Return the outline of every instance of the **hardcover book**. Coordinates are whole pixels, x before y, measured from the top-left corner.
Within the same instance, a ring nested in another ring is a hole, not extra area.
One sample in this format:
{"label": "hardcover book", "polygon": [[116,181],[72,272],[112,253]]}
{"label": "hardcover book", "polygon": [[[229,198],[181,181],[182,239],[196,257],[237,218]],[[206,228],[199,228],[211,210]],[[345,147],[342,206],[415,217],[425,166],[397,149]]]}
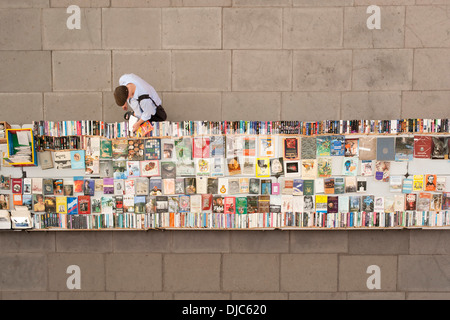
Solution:
{"label": "hardcover book", "polygon": [[394,161],[395,159],[395,137],[378,137],[377,140],[377,160],[382,161]]}
{"label": "hardcover book", "polygon": [[377,138],[375,137],[360,137],[359,140],[359,159],[362,160],[375,160],[376,158],[377,142]]}
{"label": "hardcover book", "polygon": [[331,137],[330,148],[330,155],[333,156],[344,156],[345,152],[345,136],[333,136]]}
{"label": "hardcover book", "polygon": [[283,156],[284,160],[299,160],[300,151],[299,138],[295,137],[291,137],[287,138],[283,138]]}
{"label": "hardcover book", "polygon": [[316,138],[314,137],[302,137],[301,140],[301,159],[315,159],[316,157],[316,149],[317,147],[316,142]]}
{"label": "hardcover book", "polygon": [[160,160],[161,158],[161,140],[158,138],[149,138],[144,140],[144,160]]}
{"label": "hardcover book", "polygon": [[222,196],[218,195],[214,195],[213,198],[213,205],[212,207],[213,213],[223,213],[224,211],[224,199]]}
{"label": "hardcover book", "polygon": [[415,159],[416,158],[430,159],[433,147],[433,143],[432,138],[431,136],[414,136],[414,149],[413,153]]}
{"label": "hardcover book", "polygon": [[90,214],[91,207],[90,196],[86,195],[79,195],[78,198],[78,213],[81,214]]}
{"label": "hardcover book", "polygon": [[411,161],[413,160],[414,148],[414,138],[412,137],[396,137],[395,142],[395,161]]}
{"label": "hardcover book", "polygon": [[449,138],[447,137],[436,137],[432,137],[433,144],[431,156],[432,159],[449,159],[449,144],[448,142]]}
{"label": "hardcover book", "polygon": [[330,156],[331,154],[331,146],[330,148],[331,142],[331,137],[329,136],[319,136],[317,137],[316,138],[316,145],[317,143],[316,150],[316,155],[317,157],[326,156]]}

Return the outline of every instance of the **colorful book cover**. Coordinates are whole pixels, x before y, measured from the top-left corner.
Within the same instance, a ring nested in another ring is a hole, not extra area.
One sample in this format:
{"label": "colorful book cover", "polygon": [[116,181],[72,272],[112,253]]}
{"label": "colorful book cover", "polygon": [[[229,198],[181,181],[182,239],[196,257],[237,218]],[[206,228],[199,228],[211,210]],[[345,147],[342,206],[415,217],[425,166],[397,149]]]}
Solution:
{"label": "colorful book cover", "polygon": [[179,212],[189,212],[190,210],[190,196],[188,195],[180,195],[179,198]]}
{"label": "colorful book cover", "polygon": [[[211,136],[210,139],[210,157],[213,158],[224,158],[225,156],[225,137],[220,135],[221,136]],[[255,157],[255,154],[251,155]]]}
{"label": "colorful book cover", "polygon": [[174,140],[175,144],[175,151],[177,160],[188,160],[192,159],[192,141],[191,137],[183,137]]}
{"label": "colorful book cover", "polygon": [[224,213],[227,214],[235,214],[236,212],[236,198],[233,196],[228,196],[224,197]]}
{"label": "colorful book cover", "polygon": [[135,184],[135,179],[133,178],[129,178],[124,181],[125,193],[124,191],[125,195],[135,195],[136,191]]}
{"label": "colorful book cover", "polygon": [[358,172],[358,168],[359,160],[357,157],[346,157],[343,162],[342,174],[346,176],[356,176]]}
{"label": "colorful book cover", "polygon": [[416,210],[417,194],[412,193],[409,193],[405,194],[405,210],[412,210],[412,211]]}
{"label": "colorful book cover", "polygon": [[345,178],[343,177],[335,177],[334,180],[334,193],[337,194],[341,194],[345,193]]}
{"label": "colorful book cover", "polygon": [[270,195],[259,195],[258,198],[258,212],[261,213],[269,213],[270,211]]}
{"label": "colorful book cover", "polygon": [[[250,193],[249,192],[249,178],[245,177],[241,177],[243,178],[239,178],[239,193],[244,194]],[[211,193],[213,192],[209,192],[207,193]]]}
{"label": "colorful book cover", "polygon": [[395,142],[395,161],[411,161],[413,160],[414,148],[414,137],[396,137]]}
{"label": "colorful book cover", "polygon": [[161,158],[161,140],[158,138],[148,138],[150,139],[145,139],[144,146],[144,160],[160,160]]}
{"label": "colorful book cover", "polygon": [[317,176],[317,160],[315,159],[302,159],[301,162],[301,174],[302,178],[309,179],[315,179]]}
{"label": "colorful book cover", "polygon": [[330,155],[333,156],[344,156],[345,150],[345,136],[333,136],[331,137],[330,148]]}
{"label": "colorful book cover", "polygon": [[404,178],[402,184],[402,192],[406,194],[412,193],[413,189],[413,179],[411,178]]}
{"label": "colorful book cover", "polygon": [[192,147],[193,152],[192,155],[194,159],[197,158],[209,158],[210,156],[210,138],[208,137],[193,137],[193,149]]}
{"label": "colorful book cover", "polygon": [[327,198],[327,213],[337,213],[339,210],[339,201],[338,196],[330,196],[330,194]]}
{"label": "colorful book cover", "polygon": [[59,213],[67,213],[67,197],[63,196],[56,196],[56,212]]}
{"label": "colorful book cover", "polygon": [[222,196],[218,195],[214,195],[213,198],[213,202],[212,207],[213,213],[223,213],[224,211],[224,199]]}
{"label": "colorful book cover", "polygon": [[413,175],[413,191],[423,191],[423,187],[424,175]]}
{"label": "colorful book cover", "polygon": [[63,179],[57,178],[55,179],[53,179],[53,187],[54,195],[62,195],[64,190],[64,183]]}
{"label": "colorful book cover", "polygon": [[329,178],[325,178],[324,181],[324,192],[327,194],[334,194],[335,192],[335,178],[331,178],[331,177]]}
{"label": "colorful book cover", "polygon": [[74,197],[76,196],[72,197],[67,197],[67,214],[78,214],[78,197]]}
{"label": "colorful book cover", "polygon": [[359,139],[357,138],[347,138],[345,139],[345,143],[344,156],[347,157],[358,157],[359,155]]}
{"label": "colorful book cover", "polygon": [[159,161],[157,160],[146,160],[142,161],[139,161],[140,167],[140,172],[141,176],[147,177],[160,176],[160,168]]}
{"label": "colorful book cover", "polygon": [[376,161],[375,164],[375,180],[384,182],[388,182],[390,177],[390,162],[388,161]]}
{"label": "colorful book cover", "polygon": [[90,214],[91,207],[90,196],[86,195],[79,195],[78,198],[78,214]]}
{"label": "colorful book cover", "polygon": [[418,158],[429,159],[431,158],[431,156],[433,145],[432,137],[430,136],[414,136],[414,149],[413,154],[414,158]]}
{"label": "colorful book cover", "polygon": [[247,213],[257,213],[258,211],[258,196],[247,196]]}
{"label": "colorful book cover", "polygon": [[209,211],[212,209],[212,194],[203,194],[201,195],[202,207],[202,212]]}
{"label": "colorful book cover", "polygon": [[236,197],[235,203],[236,207],[236,213],[239,214],[247,214],[247,197]]}
{"label": "colorful book cover", "polygon": [[274,157],[275,155],[276,145],[275,141],[276,141],[275,137],[271,136],[260,136],[258,137],[259,141],[258,149],[259,157],[263,158],[268,157],[266,158]]}
{"label": "colorful book cover", "polygon": [[326,156],[330,156],[331,154],[331,137],[329,136],[318,136],[317,138],[316,136],[316,141],[317,145],[316,150],[316,155],[317,157]]}
{"label": "colorful book cover", "polygon": [[316,195],[315,198],[316,203],[315,208],[316,208],[316,212],[327,213],[328,197],[327,195]]}
{"label": "colorful book cover", "polygon": [[332,172],[332,158],[330,157],[318,157],[317,162],[317,171],[318,177],[327,177],[331,176]]}
{"label": "colorful book cover", "polygon": [[172,212],[176,213],[179,212],[179,197],[177,196],[169,196],[168,199],[168,212]]}
{"label": "colorful book cover", "polygon": [[434,137],[433,135],[432,140],[433,144],[432,145],[432,149],[431,158],[434,159],[449,159],[449,144],[448,142],[449,138],[447,137]]}
{"label": "colorful book cover", "polygon": [[56,211],[56,197],[54,196],[45,196],[44,202],[45,204],[45,212],[48,213],[55,213]]}
{"label": "colorful book cover", "polygon": [[[137,214],[141,214],[145,213],[146,199],[146,197],[142,195],[136,195],[134,198],[134,212]],[[156,197],[157,205],[157,212],[167,212],[168,206],[168,204],[167,197],[164,197],[166,201],[162,202],[161,199],[159,202],[158,199],[162,196],[158,196]],[[163,211],[158,211],[161,210]]]}
{"label": "colorful book cover", "polygon": [[374,195],[363,195],[361,199],[361,210],[364,212],[373,212],[374,210]]}
{"label": "colorful book cover", "polygon": [[73,177],[74,185],[74,193],[79,193],[83,192],[83,187],[84,177],[82,176],[75,176]]}
{"label": "colorful book cover", "polygon": [[309,179],[304,179],[303,182],[303,194],[306,195],[314,195],[315,180]]}
{"label": "colorful book cover", "polygon": [[268,158],[257,158],[256,161],[255,169],[256,173],[256,177],[270,177],[270,159]]}
{"label": "colorful book cover", "polygon": [[212,177],[208,177],[207,180],[207,193],[212,194],[217,194],[218,192],[218,178]]}
{"label": "colorful book cover", "polygon": [[20,193],[21,195],[23,187],[22,186],[22,178],[11,178],[11,187],[12,193],[18,194]]}
{"label": "colorful book cover", "polygon": [[122,161],[127,159],[128,151],[128,143],[127,139],[113,139],[112,142],[112,159],[115,160],[120,160]]}
{"label": "colorful book cover", "polygon": [[112,159],[112,140],[108,139],[101,139],[100,142],[100,159]]}
{"label": "colorful book cover", "polygon": [[140,172],[140,165],[141,161],[129,161],[131,160],[127,161],[127,176],[130,177],[138,177],[141,175]]}
{"label": "colorful book cover", "polygon": [[130,161],[140,161],[144,160],[144,139],[128,139],[128,149],[127,160]]}
{"label": "colorful book cover", "polygon": [[103,178],[103,193],[106,194],[114,194],[114,179],[112,178]]}
{"label": "colorful book cover", "polygon": [[269,195],[271,194],[272,186],[271,188],[272,180],[270,179],[261,179],[261,194]]}
{"label": "colorful book cover", "polygon": [[135,202],[134,204],[135,199],[135,195],[131,194],[125,194],[123,197],[123,208],[124,212],[134,213],[135,207]]}
{"label": "colorful book cover", "polygon": [[352,212],[359,212],[361,208],[361,196],[356,196],[353,195],[349,196],[349,211]]}
{"label": "colorful book cover", "polygon": [[303,195],[303,191],[304,185],[303,179],[293,179],[292,195],[297,195],[295,196]]}
{"label": "colorful book cover", "polygon": [[430,193],[420,192],[418,195],[416,207],[417,212],[418,211],[429,211],[432,197],[432,194]]}
{"label": "colorful book cover", "polygon": [[436,191],[437,176],[433,174],[426,174],[425,177],[425,183],[424,190],[427,191]]}
{"label": "colorful book cover", "polygon": [[91,213],[100,213],[102,212],[101,201],[101,197],[92,197],[91,200]]}
{"label": "colorful book cover", "polygon": [[285,137],[287,138],[283,138],[283,159],[286,160],[299,160],[300,151],[299,138],[297,137]]}
{"label": "colorful book cover", "polygon": [[126,164],[126,160],[115,160],[117,161],[113,161],[113,178],[116,179],[125,179],[129,176],[127,176]]}
{"label": "colorful book cover", "polygon": [[189,195],[196,194],[197,192],[196,183],[196,179],[193,177],[186,177],[184,180],[185,186],[184,184],[185,192],[185,193]]}
{"label": "colorful book cover", "polygon": [[123,203],[123,195],[114,195],[113,197],[114,205],[114,209],[116,213],[120,213],[119,214],[124,212]]}
{"label": "colorful book cover", "polygon": [[355,176],[348,176],[346,177],[345,178],[345,193],[352,193],[357,192],[357,180]]}
{"label": "colorful book cover", "polygon": [[[170,195],[172,195],[176,194],[175,189],[175,179],[162,179],[163,183],[163,194]],[[149,192],[148,190],[147,192],[143,194],[148,194]],[[148,183],[147,184],[148,186]]]}
{"label": "colorful book cover", "polygon": [[93,179],[84,179],[83,184],[83,191],[84,195],[93,196],[95,192],[95,180]]}

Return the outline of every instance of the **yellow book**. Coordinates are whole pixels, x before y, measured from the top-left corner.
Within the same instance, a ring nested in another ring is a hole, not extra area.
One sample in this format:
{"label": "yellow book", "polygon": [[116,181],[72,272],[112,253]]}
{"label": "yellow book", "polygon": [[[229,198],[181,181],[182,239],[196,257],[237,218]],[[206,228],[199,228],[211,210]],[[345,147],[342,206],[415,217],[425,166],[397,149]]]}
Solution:
{"label": "yellow book", "polygon": [[65,196],[57,196],[56,199],[56,212],[59,213],[67,213],[67,197]]}
{"label": "yellow book", "polygon": [[423,191],[423,183],[424,175],[414,175],[413,178],[413,191]]}

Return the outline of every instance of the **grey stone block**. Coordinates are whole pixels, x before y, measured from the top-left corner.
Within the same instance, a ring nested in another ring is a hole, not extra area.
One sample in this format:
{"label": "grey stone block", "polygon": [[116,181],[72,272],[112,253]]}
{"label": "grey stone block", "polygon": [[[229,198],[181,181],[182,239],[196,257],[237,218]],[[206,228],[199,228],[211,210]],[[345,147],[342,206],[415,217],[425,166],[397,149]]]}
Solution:
{"label": "grey stone block", "polygon": [[239,230],[231,233],[231,252],[236,253],[285,253],[289,251],[289,232],[283,231],[250,231]]}
{"label": "grey stone block", "polygon": [[48,290],[47,283],[47,259],[45,254],[37,253],[2,253],[0,256],[0,291],[44,291]]}
{"label": "grey stone block", "polygon": [[280,289],[280,259],[278,254],[223,254],[222,271],[222,286],[224,291],[241,292],[278,292]]}
{"label": "grey stone block", "polygon": [[0,9],[0,50],[41,50],[41,15],[39,9],[24,9]]}
{"label": "grey stone block", "polygon": [[346,300],[348,295],[344,292],[312,292],[314,293],[306,292],[291,292],[293,293],[289,293],[289,300]]}
{"label": "grey stone block", "polygon": [[102,10],[102,43],[104,49],[161,49],[161,10],[156,8],[107,8]]}
{"label": "grey stone block", "polygon": [[111,292],[60,292],[59,295],[59,300],[114,300],[115,298],[115,293]]}
{"label": "grey stone block", "polygon": [[[448,107],[448,102],[450,98],[450,91],[404,91],[402,94],[402,111],[401,118],[450,118],[450,111]],[[424,108],[426,105],[426,116],[424,116]]]}
{"label": "grey stone block", "polygon": [[170,91],[172,87],[172,79],[171,75],[172,71],[171,62],[171,53],[168,51],[113,51],[112,60],[113,58],[113,91],[117,85],[122,74],[134,73],[146,81],[155,88],[156,92],[163,91]]}
{"label": "grey stone block", "polygon": [[[103,255],[96,253],[56,253],[47,255],[48,262],[48,266],[46,270],[48,273],[48,289],[51,291],[76,292],[105,291],[105,264]],[[70,266],[78,266],[79,268],[80,289],[73,289],[67,286],[68,283],[73,284],[71,276],[76,274],[68,267]]]}
{"label": "grey stone block", "polygon": [[232,91],[290,91],[292,84],[292,52],[288,50],[233,50],[232,67]]}
{"label": "grey stone block", "polygon": [[[447,15],[447,8],[440,6],[423,6],[418,5],[406,7],[405,41],[405,47],[423,48],[432,47],[450,47],[450,37],[448,33],[450,26],[450,20]],[[440,4],[433,1],[430,3],[420,3],[423,4]],[[440,3],[448,5],[450,2],[445,3]]]}
{"label": "grey stone block", "polygon": [[222,23],[222,15],[221,8],[214,8],[201,7],[197,8],[162,8],[162,48],[167,49],[221,49]]}
{"label": "grey stone block", "polygon": [[1,300],[57,300],[58,298],[58,293],[56,292],[46,292],[38,291],[32,292],[34,291],[28,292],[11,292],[5,291],[0,294]]}
{"label": "grey stone block", "polygon": [[90,8],[109,7],[110,5],[110,0],[50,0],[50,3],[51,7],[62,7],[66,8],[70,6],[71,5],[76,5],[82,8],[86,7]]}
{"label": "grey stone block", "polygon": [[[268,300],[287,300],[288,298],[288,293],[274,292],[263,292],[265,293],[257,292],[248,293],[244,292],[233,292],[232,295],[231,300],[263,300],[261,301]],[[260,313],[264,311],[260,309]]]}
{"label": "grey stone block", "polygon": [[58,51],[53,53],[53,87],[54,91],[107,91],[111,90],[111,53],[107,51],[96,51],[91,50],[87,51]]}
{"label": "grey stone block", "polygon": [[438,292],[440,293],[432,292],[410,292],[406,293],[406,299],[409,300],[450,300],[450,293],[446,292]]}
{"label": "grey stone block", "polygon": [[46,232],[4,232],[0,232],[0,243],[3,243],[0,247],[0,252],[19,253],[32,253],[55,252],[55,234]]}
{"label": "grey stone block", "polygon": [[162,291],[162,254],[137,254],[131,253],[129,254],[107,254],[105,263],[106,267],[105,271],[106,277],[106,291],[129,291],[133,292],[148,291]]}
{"label": "grey stone block", "polygon": [[259,120],[263,121],[276,120],[280,120],[281,100],[281,94],[278,92],[222,92],[222,119],[227,120]]}
{"label": "grey stone block", "polygon": [[173,121],[196,120],[204,120],[217,121],[221,120],[221,97],[220,93],[175,93],[163,93],[163,104],[167,114],[167,120]]}
{"label": "grey stone block", "polygon": [[0,51],[0,92],[40,92],[51,91],[52,86],[51,61],[51,55],[50,51]]}
{"label": "grey stone block", "polygon": [[270,6],[278,7],[291,6],[292,4],[292,0],[233,0],[233,7],[240,7],[253,6],[272,7]]}
{"label": "grey stone block", "polygon": [[163,264],[164,264],[163,275],[164,291],[183,292],[220,292],[220,277],[221,259],[220,254],[165,254]]}
{"label": "grey stone block", "polygon": [[413,5],[415,4],[415,0],[354,0],[354,2],[355,6],[364,5],[368,5],[366,6],[372,5],[376,5],[380,6],[387,5]]}
{"label": "grey stone block", "polygon": [[172,240],[173,244],[172,251],[179,253],[209,253],[230,252],[230,233],[227,231],[210,231],[206,230],[198,231],[185,231],[181,230],[172,232]]}
{"label": "grey stone block", "polygon": [[371,91],[367,92],[362,90],[361,92],[342,92],[341,111],[341,119],[399,119],[400,117],[402,106],[402,92],[398,91]]}
{"label": "grey stone block", "polygon": [[305,50],[303,51],[295,51],[293,58],[293,91],[346,91],[351,89],[352,61],[352,50]]}
{"label": "grey stone block", "polygon": [[407,254],[409,247],[409,231],[401,230],[388,230],[384,231],[380,230],[364,231],[355,231],[357,230],[348,233],[349,253],[352,254]]}
{"label": "grey stone block", "polygon": [[299,292],[303,291],[310,292],[333,292],[337,291],[338,279],[338,260],[336,254],[281,254],[281,291]]}
{"label": "grey stone block", "polygon": [[450,245],[449,240],[450,234],[444,230],[412,230],[409,232],[410,236],[410,240],[409,253],[414,255],[415,254],[441,254],[446,255],[450,254]]}
{"label": "grey stone block", "polygon": [[51,0],[3,0],[0,4],[0,8],[44,8],[49,7],[49,1]]}
{"label": "grey stone block", "polygon": [[325,231],[303,230],[301,231],[290,231],[290,253],[348,253],[348,231]]}
{"label": "grey stone block", "polygon": [[352,88],[354,91],[369,90],[386,90],[390,91],[401,90],[408,90],[412,88],[412,68],[413,54],[412,50],[404,49],[362,49],[353,51],[353,84]]}
{"label": "grey stone block", "polygon": [[354,0],[293,0],[293,6],[309,6],[313,7],[326,6],[351,6],[354,4]]}
{"label": "grey stone block", "polygon": [[414,63],[413,86],[413,90],[448,90],[450,86],[450,57],[449,59],[450,49],[436,49],[416,49],[414,53]]}
{"label": "grey stone block", "polygon": [[123,117],[123,116],[125,112],[116,104],[113,93],[112,91],[105,91],[103,92],[102,93],[102,107],[103,105],[101,117],[103,121],[105,121],[109,123],[116,122],[120,122],[125,121]]}
{"label": "grey stone block", "polygon": [[56,251],[59,252],[83,253],[90,252],[100,253],[103,252],[112,252],[112,232],[104,231],[94,231],[90,232],[76,231],[70,232],[56,233]]}
{"label": "grey stone block", "polygon": [[[379,255],[355,255],[351,256],[339,256],[339,286],[338,291],[356,291],[367,292],[396,291],[397,287],[397,256]],[[380,267],[380,289],[376,289],[368,288],[367,283],[369,278],[375,274],[370,269],[368,273],[368,268],[373,265]]]}
{"label": "grey stone block", "polygon": [[443,292],[450,291],[450,283],[449,279],[450,269],[450,259],[448,255],[400,255],[398,258],[398,290],[404,291],[431,292]]}
{"label": "grey stone block", "polygon": [[43,119],[43,93],[0,93],[0,99],[2,103],[0,107],[0,111],[3,119],[7,119],[8,123],[13,124],[30,124],[34,120],[39,120]]}
{"label": "grey stone block", "polygon": [[405,293],[403,292],[369,292],[371,293],[365,292],[348,292],[347,294],[348,300],[405,300]]}
{"label": "grey stone block", "polygon": [[112,247],[114,252],[131,252],[135,253],[140,252],[145,253],[166,252],[170,252],[172,244],[172,232],[153,230],[151,230],[146,232],[134,231],[112,232]]}
{"label": "grey stone block", "polygon": [[283,92],[282,97],[281,120],[298,120],[307,121],[330,120],[340,120],[340,112],[341,94],[337,92]]}
{"label": "grey stone block", "polygon": [[173,7],[181,6],[183,5],[182,0],[111,0],[111,7],[132,8],[136,7],[139,8],[143,8],[152,7],[156,8],[163,7],[170,7],[175,6]]}
{"label": "grey stone block", "polygon": [[225,8],[223,12],[223,47],[226,49],[280,49],[282,45],[282,9],[266,8]]}
{"label": "grey stone block", "polygon": [[231,51],[227,50],[193,50],[191,51],[174,51],[172,54],[172,85],[173,91],[230,91],[231,87]]}
{"label": "grey stone block", "polygon": [[44,93],[44,120],[60,121],[67,120],[87,120],[102,119],[102,94],[97,92],[85,93],[54,93],[50,92],[48,93]]}
{"label": "grey stone block", "polygon": [[66,50],[101,49],[102,45],[101,40],[101,9],[94,9],[86,8],[80,9],[80,29],[69,29],[67,26],[67,20],[71,15],[65,10],[68,6],[63,9],[58,8],[44,9],[42,14],[43,18],[43,24],[42,28],[43,32],[42,41],[43,50]]}
{"label": "grey stone block", "polygon": [[330,48],[342,48],[343,42],[343,8],[318,7],[314,8],[288,8],[284,10],[283,21],[283,48],[288,49],[306,49],[317,48],[321,49]]}
{"label": "grey stone block", "polygon": [[229,293],[217,292],[210,292],[206,293],[202,292],[183,292],[179,293],[174,293],[174,300],[230,300],[230,295]]}

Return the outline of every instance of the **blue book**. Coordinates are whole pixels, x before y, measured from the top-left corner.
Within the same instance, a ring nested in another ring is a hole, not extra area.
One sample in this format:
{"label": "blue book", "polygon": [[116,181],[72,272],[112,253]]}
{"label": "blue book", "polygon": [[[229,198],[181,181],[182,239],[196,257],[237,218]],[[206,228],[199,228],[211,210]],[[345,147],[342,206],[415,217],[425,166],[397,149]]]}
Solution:
{"label": "blue book", "polygon": [[85,169],[85,150],[73,150],[75,151],[70,151],[71,161],[71,168],[74,169]]}
{"label": "blue book", "polygon": [[67,197],[67,213],[70,214],[78,214],[78,198],[76,197]]}
{"label": "blue book", "polygon": [[293,195],[303,195],[303,179],[293,179]]}

